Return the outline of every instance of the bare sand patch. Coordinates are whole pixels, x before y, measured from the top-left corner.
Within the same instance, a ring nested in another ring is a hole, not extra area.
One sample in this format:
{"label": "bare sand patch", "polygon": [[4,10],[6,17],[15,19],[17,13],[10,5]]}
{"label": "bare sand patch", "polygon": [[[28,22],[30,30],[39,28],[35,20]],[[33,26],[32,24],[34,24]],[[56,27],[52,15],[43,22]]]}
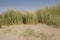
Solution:
{"label": "bare sand patch", "polygon": [[[54,28],[51,26],[49,26],[45,24],[38,24],[34,25],[30,24],[25,25],[27,24],[23,25],[14,25],[6,26],[2,26],[4,27],[0,29],[0,40],[27,40],[27,39],[25,39],[20,35],[25,33],[24,32],[27,30],[25,29],[30,29],[34,30],[36,35],[38,34],[38,32],[42,33],[43,35],[42,39],[41,37],[37,38],[39,37],[33,37],[33,36],[28,38],[28,39],[29,40],[60,40],[60,29],[58,28]],[[52,35],[51,39],[50,37],[49,39],[49,35]]]}

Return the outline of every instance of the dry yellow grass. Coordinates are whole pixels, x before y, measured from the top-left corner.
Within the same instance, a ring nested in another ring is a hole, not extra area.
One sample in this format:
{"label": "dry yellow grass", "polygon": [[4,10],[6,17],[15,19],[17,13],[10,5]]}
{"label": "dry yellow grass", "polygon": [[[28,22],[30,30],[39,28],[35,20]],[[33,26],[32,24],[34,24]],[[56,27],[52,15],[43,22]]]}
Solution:
{"label": "dry yellow grass", "polygon": [[39,9],[35,9],[37,10],[33,12],[29,11],[24,11],[26,12],[22,11],[19,11],[15,9],[9,9],[6,11],[0,14],[0,27],[3,25],[8,25],[21,24],[36,24],[40,23],[38,24],[43,23],[54,26],[55,27],[60,27],[60,5],[55,5],[57,6],[52,6],[48,7],[47,5],[46,7]]}

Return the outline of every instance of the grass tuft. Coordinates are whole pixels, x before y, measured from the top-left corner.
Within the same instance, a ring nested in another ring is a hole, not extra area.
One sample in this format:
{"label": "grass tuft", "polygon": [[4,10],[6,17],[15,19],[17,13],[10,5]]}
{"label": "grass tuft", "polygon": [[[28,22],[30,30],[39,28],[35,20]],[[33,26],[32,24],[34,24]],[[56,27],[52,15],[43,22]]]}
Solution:
{"label": "grass tuft", "polygon": [[57,6],[48,7],[48,6],[41,9],[38,9],[34,12],[30,12],[28,11],[24,13],[25,12],[21,12],[17,10],[13,9],[8,10],[0,14],[0,25],[7,25],[20,24],[34,24],[43,23],[57,27],[59,27],[60,25],[60,5],[55,5]]}

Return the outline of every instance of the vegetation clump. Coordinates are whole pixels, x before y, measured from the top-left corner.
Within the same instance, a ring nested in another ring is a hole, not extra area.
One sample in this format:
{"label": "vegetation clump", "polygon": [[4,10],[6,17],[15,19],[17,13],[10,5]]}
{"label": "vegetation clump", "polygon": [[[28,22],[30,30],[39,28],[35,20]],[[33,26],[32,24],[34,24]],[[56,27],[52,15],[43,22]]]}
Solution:
{"label": "vegetation clump", "polygon": [[20,24],[33,24],[44,23],[50,25],[52,25],[58,27],[60,26],[60,5],[56,5],[58,6],[46,7],[41,9],[37,9],[34,13],[30,12],[23,13],[17,10],[11,9],[12,10],[5,11],[5,12],[0,14],[0,25],[7,25]]}

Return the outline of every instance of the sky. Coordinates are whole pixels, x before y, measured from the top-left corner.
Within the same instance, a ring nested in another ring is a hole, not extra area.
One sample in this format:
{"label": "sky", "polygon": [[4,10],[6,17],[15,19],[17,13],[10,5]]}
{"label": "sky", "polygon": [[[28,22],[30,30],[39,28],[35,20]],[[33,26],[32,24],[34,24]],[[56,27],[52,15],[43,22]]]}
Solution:
{"label": "sky", "polygon": [[20,10],[34,10],[41,7],[48,5],[53,5],[60,2],[60,0],[0,0],[0,12],[8,8],[14,8]]}

